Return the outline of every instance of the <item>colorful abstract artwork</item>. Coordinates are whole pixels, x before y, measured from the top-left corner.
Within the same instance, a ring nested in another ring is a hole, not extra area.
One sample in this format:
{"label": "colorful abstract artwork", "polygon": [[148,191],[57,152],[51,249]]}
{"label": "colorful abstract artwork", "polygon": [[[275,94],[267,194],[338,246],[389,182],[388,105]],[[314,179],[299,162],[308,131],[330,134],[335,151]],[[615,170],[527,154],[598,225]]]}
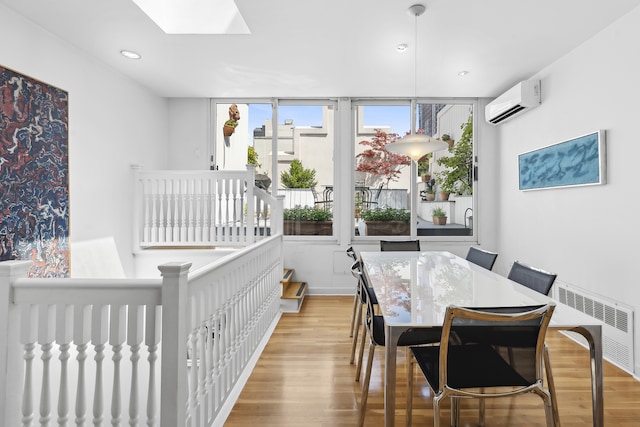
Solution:
{"label": "colorful abstract artwork", "polygon": [[605,130],[600,130],[595,132],[522,154],[518,155],[519,175],[519,190],[528,190],[589,185],[598,185],[606,183]]}
{"label": "colorful abstract artwork", "polygon": [[64,91],[9,69],[0,66],[0,261],[13,259],[32,260],[29,277],[69,277],[69,259],[68,238],[69,234],[68,145],[68,94]]}

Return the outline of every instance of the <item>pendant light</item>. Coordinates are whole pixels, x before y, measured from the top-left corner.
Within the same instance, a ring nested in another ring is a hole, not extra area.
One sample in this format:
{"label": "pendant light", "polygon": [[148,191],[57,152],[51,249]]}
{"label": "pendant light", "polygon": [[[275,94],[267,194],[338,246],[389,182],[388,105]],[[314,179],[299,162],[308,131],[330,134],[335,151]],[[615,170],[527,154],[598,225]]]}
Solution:
{"label": "pendant light", "polygon": [[[414,129],[411,129],[411,133],[396,141],[385,145],[385,149],[390,152],[401,155],[406,155],[416,162],[426,154],[448,148],[448,144],[444,142],[427,135],[421,134],[416,134]],[[417,100],[417,74],[418,36],[417,25],[418,17],[422,15],[427,8],[421,4],[415,4],[410,6],[408,12],[415,17],[414,30],[414,95]]]}

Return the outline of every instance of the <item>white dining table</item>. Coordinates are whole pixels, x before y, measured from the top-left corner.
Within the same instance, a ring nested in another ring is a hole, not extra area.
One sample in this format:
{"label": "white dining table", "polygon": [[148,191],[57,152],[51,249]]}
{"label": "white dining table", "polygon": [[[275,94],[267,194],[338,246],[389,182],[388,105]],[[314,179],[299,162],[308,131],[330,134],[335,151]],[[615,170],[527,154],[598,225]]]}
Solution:
{"label": "white dining table", "polygon": [[487,270],[451,253],[441,251],[419,252],[362,252],[360,256],[367,279],[375,292],[380,310],[385,322],[384,416],[384,426],[393,426],[396,400],[396,361],[398,337],[409,328],[424,328],[441,327],[447,306],[452,305],[471,307],[510,306],[525,306],[555,302],[556,306],[549,328],[577,332],[586,338],[589,346],[591,366],[593,426],[604,427],[603,396],[603,373],[602,322],[491,271]]}

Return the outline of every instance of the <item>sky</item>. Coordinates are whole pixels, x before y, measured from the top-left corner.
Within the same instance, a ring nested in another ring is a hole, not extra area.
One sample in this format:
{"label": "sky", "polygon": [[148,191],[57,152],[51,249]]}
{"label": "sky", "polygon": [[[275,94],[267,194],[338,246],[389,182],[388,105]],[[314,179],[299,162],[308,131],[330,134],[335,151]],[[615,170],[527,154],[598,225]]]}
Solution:
{"label": "sky", "polygon": [[[402,135],[409,130],[410,126],[409,114],[410,110],[409,106],[365,106],[365,121],[364,125],[367,127],[381,127],[391,126],[392,130],[398,134]],[[288,119],[293,119],[296,126],[322,126],[322,106],[279,106],[278,115],[278,120],[281,125]],[[248,123],[251,139],[253,134],[253,129],[262,127],[265,121],[271,118],[271,104],[249,104]],[[253,145],[252,140],[248,144]]]}

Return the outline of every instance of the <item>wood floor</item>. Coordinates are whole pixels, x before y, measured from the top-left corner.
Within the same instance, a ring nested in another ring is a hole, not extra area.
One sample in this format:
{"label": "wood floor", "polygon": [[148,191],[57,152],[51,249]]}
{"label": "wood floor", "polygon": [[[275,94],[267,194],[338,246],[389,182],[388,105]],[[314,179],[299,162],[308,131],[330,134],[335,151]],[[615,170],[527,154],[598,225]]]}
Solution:
{"label": "wood floor", "polygon": [[[360,383],[355,381],[355,365],[349,365],[350,348],[349,327],[353,297],[307,297],[299,314],[284,314],[225,424],[229,427],[278,426],[284,427],[319,426],[353,426],[357,424],[357,405],[360,395]],[[554,376],[556,381],[560,418],[563,427],[582,427],[591,425],[591,414],[589,360],[587,350],[557,332],[550,331],[548,337]],[[609,363],[605,363],[605,425],[613,427],[640,427],[640,383],[628,374]],[[524,395],[519,397],[487,400],[486,426],[545,426],[544,410],[540,398],[533,395]],[[381,348],[375,353],[365,426],[383,426],[383,399],[382,376],[384,354]],[[414,426],[433,426],[433,416],[428,389],[421,374],[417,370],[414,382],[414,407],[412,420]],[[405,387],[404,352],[399,352],[396,426],[405,426]],[[461,426],[475,426],[477,418],[477,403],[464,401],[461,413]],[[446,409],[442,413],[442,423],[446,426],[449,417],[448,404],[444,403]]]}

